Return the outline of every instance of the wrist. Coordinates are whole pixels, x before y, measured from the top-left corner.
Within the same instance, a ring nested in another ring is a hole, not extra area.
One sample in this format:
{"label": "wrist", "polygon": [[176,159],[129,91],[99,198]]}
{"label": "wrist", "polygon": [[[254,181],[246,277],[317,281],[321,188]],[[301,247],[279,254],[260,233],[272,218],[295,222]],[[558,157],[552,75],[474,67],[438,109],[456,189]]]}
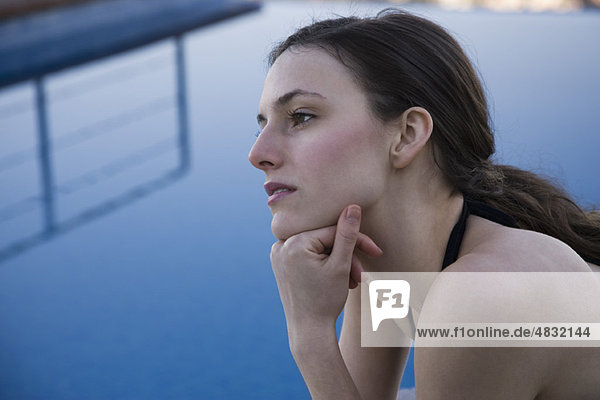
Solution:
{"label": "wrist", "polygon": [[290,340],[290,348],[295,361],[306,383],[313,399],[360,399],[360,395],[343,359],[337,339],[334,320],[334,323],[320,324],[315,324],[309,330],[306,324],[303,329],[297,328],[289,332]]}
{"label": "wrist", "polygon": [[313,355],[323,355],[328,354],[332,351],[339,351],[335,326],[335,321],[331,322],[321,321],[307,321],[301,324],[295,324],[288,327],[288,336],[290,349],[295,359],[309,357]]}

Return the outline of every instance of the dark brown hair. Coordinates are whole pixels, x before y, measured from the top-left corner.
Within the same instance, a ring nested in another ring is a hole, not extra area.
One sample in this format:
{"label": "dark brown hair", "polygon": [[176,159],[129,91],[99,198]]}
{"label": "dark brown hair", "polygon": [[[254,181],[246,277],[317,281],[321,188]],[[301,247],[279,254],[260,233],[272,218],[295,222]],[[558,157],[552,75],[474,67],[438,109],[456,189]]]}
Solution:
{"label": "dark brown hair", "polygon": [[494,137],[491,130],[484,90],[469,60],[455,39],[441,27],[426,19],[401,11],[388,9],[371,18],[343,17],[319,21],[300,29],[273,49],[268,60],[271,66],[284,51],[292,47],[319,47],[347,66],[368,95],[374,114],[384,121],[396,118],[410,106],[419,106],[428,110],[434,120],[434,129],[431,137],[435,161],[450,184],[467,198],[486,203],[513,217],[520,228],[541,232],[557,238],[570,246],[583,258],[596,264],[600,263],[600,213],[583,211],[563,189],[536,174],[510,166],[494,164],[490,158],[495,150]]}

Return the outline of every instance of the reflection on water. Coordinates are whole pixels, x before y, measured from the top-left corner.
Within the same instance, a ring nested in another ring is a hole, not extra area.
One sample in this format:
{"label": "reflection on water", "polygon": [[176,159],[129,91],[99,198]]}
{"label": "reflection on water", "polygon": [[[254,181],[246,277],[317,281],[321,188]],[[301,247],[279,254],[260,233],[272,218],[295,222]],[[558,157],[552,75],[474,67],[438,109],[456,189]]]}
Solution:
{"label": "reflection on water", "polygon": [[[173,43],[168,42],[146,50],[77,70],[56,78],[36,79],[33,83],[4,94],[0,107],[3,143],[0,159],[0,182],[10,188],[0,199],[0,262],[41,242],[113,211],[172,183],[184,175],[189,168],[190,158],[183,42],[180,36]],[[37,126],[29,126],[30,132],[22,132],[24,119],[35,119]]]}

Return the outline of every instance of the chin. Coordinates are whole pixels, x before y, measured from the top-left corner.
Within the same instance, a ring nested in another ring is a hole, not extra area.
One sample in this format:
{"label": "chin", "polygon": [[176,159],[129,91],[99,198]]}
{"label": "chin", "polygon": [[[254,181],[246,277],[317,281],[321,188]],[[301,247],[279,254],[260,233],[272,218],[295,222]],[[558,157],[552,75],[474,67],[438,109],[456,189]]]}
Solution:
{"label": "chin", "polygon": [[302,232],[308,229],[302,229],[299,223],[294,223],[291,221],[285,221],[278,217],[274,216],[271,223],[271,229],[274,236],[279,240],[285,241],[292,236],[301,232]]}
{"label": "chin", "polygon": [[286,230],[277,228],[272,226],[271,231],[272,229],[272,233],[276,239],[283,241],[286,241],[289,237],[293,236],[293,233],[287,232]]}
{"label": "chin", "polygon": [[274,236],[279,240],[285,240],[299,233],[318,229],[335,224],[337,220],[337,216],[330,218],[325,218],[325,216],[319,216],[315,215],[302,218],[297,215],[293,217],[280,213],[275,213],[271,222],[271,229]]}

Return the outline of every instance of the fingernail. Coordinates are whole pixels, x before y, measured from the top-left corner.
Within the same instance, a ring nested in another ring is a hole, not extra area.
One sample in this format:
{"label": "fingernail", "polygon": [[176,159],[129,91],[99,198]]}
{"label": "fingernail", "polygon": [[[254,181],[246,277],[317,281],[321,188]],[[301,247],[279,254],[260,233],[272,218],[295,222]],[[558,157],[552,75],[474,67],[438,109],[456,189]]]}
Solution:
{"label": "fingernail", "polygon": [[347,211],[346,215],[346,219],[351,222],[358,222],[360,217],[360,208],[357,206],[353,205],[348,208]]}

